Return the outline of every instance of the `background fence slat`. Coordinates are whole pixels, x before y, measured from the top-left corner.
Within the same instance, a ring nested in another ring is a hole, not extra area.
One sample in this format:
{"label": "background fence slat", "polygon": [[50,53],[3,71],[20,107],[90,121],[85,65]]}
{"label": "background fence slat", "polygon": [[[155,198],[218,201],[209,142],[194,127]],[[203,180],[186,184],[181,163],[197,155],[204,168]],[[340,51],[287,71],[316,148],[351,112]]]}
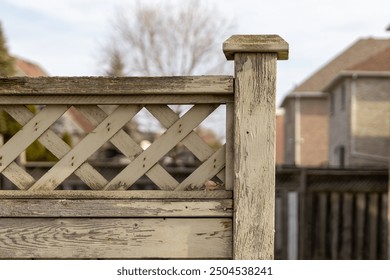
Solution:
{"label": "background fence slat", "polygon": [[330,235],[331,233],[331,259],[338,259],[339,257],[339,253],[340,231],[340,216],[341,212],[340,205],[340,194],[335,192],[332,192],[330,197],[331,203],[331,210],[330,217],[331,221],[330,223],[331,229],[329,233]]}
{"label": "background fence slat", "polygon": [[342,197],[342,231],[341,235],[342,241],[341,252],[340,259],[352,259],[352,226],[353,220],[352,222],[353,212],[353,195],[350,193],[344,193]]}
{"label": "background fence slat", "polygon": [[388,194],[384,192],[381,196],[382,201],[381,204],[381,219],[380,223],[381,227],[381,237],[379,245],[381,250],[381,255],[379,258],[384,260],[389,259],[388,256],[388,246],[386,246],[386,245],[388,241],[389,234],[388,227],[389,221],[387,217],[388,205]]}
{"label": "background fence slat", "polygon": [[370,194],[369,199],[369,203],[368,207],[369,211],[369,246],[368,251],[369,255],[369,259],[377,259],[378,247],[378,243],[377,245],[378,239],[378,217],[379,219],[378,206],[379,198],[378,194],[374,193],[375,194]]}
{"label": "background fence slat", "polygon": [[360,260],[364,259],[365,247],[364,248],[365,242],[365,238],[366,210],[366,194],[362,193],[358,193],[356,196],[356,218],[355,237],[356,235],[355,242],[355,258],[359,260]]}

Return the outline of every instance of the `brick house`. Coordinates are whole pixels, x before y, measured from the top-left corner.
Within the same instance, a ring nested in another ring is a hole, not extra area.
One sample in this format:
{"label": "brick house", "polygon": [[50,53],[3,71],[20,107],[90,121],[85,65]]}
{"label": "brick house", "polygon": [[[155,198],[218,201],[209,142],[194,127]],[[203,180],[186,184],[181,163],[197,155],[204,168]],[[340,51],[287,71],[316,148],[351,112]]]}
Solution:
{"label": "brick house", "polygon": [[352,69],[362,63],[366,63],[368,59],[384,51],[390,47],[390,39],[375,39],[369,38],[359,40],[312,75],[286,96],[281,105],[285,110],[284,161],[286,165],[307,166],[327,166],[329,163],[329,108],[328,96],[325,91],[340,73],[348,69]]}
{"label": "brick house", "polygon": [[342,71],[325,89],[329,96],[329,106],[330,110],[329,127],[329,165],[335,167],[387,167],[389,163],[390,111],[390,46],[386,49],[370,57],[366,60]]}

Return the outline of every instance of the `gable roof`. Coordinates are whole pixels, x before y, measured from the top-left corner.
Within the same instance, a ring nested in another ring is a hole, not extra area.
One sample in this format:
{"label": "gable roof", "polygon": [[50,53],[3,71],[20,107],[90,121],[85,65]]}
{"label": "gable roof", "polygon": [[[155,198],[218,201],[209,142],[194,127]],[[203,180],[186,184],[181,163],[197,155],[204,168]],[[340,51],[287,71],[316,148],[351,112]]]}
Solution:
{"label": "gable roof", "polygon": [[390,47],[390,39],[377,39],[370,38],[359,40],[324,66],[317,71],[296,88],[292,92],[303,92],[307,91],[314,92],[320,92],[342,71],[364,62],[370,57],[383,51]]}

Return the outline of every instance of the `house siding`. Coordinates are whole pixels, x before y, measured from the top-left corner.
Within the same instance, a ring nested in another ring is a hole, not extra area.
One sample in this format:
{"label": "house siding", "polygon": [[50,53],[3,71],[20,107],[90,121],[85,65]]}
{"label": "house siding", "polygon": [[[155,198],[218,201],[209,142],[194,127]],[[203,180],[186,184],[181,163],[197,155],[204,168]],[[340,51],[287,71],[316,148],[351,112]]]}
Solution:
{"label": "house siding", "polygon": [[301,98],[301,107],[300,105],[301,113],[301,166],[326,166],[328,163],[328,104],[326,98],[321,97],[319,98]]}
{"label": "house siding", "polygon": [[360,77],[351,81],[353,98],[355,105],[355,110],[351,112],[352,122],[352,143],[350,159],[350,166],[366,166],[387,167],[389,163],[388,155],[389,153],[389,147],[390,107],[390,77]]}

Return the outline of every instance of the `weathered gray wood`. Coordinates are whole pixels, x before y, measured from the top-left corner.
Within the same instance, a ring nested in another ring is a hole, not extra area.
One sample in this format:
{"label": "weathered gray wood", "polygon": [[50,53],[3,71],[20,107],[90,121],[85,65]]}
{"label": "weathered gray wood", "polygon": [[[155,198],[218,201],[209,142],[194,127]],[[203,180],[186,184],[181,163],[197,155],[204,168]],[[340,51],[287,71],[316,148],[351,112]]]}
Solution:
{"label": "weathered gray wood", "polygon": [[229,102],[233,102],[233,94],[202,94],[184,94],[180,95],[176,94],[164,95],[149,94],[145,95],[140,94],[138,95],[78,95],[37,95],[32,96],[30,95],[0,95],[0,105],[17,104],[21,105],[28,104],[47,104],[49,105],[54,104],[69,105],[67,104],[80,105],[97,105],[128,104],[194,104],[223,104]]}
{"label": "weathered gray wood", "polygon": [[[189,133],[181,142],[202,162],[206,160],[211,156],[212,156],[215,151],[206,143],[204,141],[199,135],[194,132]],[[170,108],[166,105],[147,105],[146,108],[164,127],[168,129],[172,125],[179,120],[179,116]],[[217,174],[218,178],[223,181],[225,180],[223,170]]]}
{"label": "weathered gray wood", "polygon": [[161,136],[154,141],[153,144],[135,159],[115,177],[109,182],[105,188],[107,190],[126,190],[153,166],[166,154],[182,140],[210,114],[217,108],[212,104],[207,105],[197,105],[193,107]]}
{"label": "weathered gray wood", "polygon": [[225,177],[226,175],[225,184],[225,189],[228,190],[233,190],[234,182],[234,103],[227,103],[226,106],[226,152]]}
{"label": "weathered gray wood", "polygon": [[234,235],[233,250],[235,259],[274,259],[274,239],[275,159],[275,83],[277,53],[271,53],[257,54],[235,53],[235,119],[234,123],[235,131],[234,141],[235,145],[235,157],[234,161],[235,171],[234,198],[235,202]]}
{"label": "weathered gray wood", "polygon": [[9,164],[7,168],[3,170],[1,174],[2,174],[6,177],[17,187],[22,190],[26,190],[27,189],[34,184],[35,180],[35,179],[16,163],[14,162],[13,162]]}
{"label": "weathered gray wood", "polygon": [[127,199],[131,198],[159,199],[180,199],[184,198],[203,199],[213,198],[214,199],[219,199],[232,198],[233,196],[232,191],[219,190],[213,191],[174,191],[176,192],[168,191],[122,191],[86,191],[78,190],[80,191],[70,190],[38,191],[31,192],[7,190],[0,190],[0,199],[13,198],[47,198],[92,199],[107,199],[120,198]]}
{"label": "weathered gray wood", "polygon": [[0,257],[9,259],[18,258],[142,258],[232,258],[232,221],[228,218],[217,218],[213,219],[207,218],[190,219],[180,218],[156,218],[140,219],[122,218],[110,219],[100,218],[96,219],[82,218],[20,218],[16,219],[0,218]]}
{"label": "weathered gray wood", "polygon": [[66,112],[68,106],[58,106],[54,105],[52,106],[48,106],[43,109],[32,118],[29,123],[28,123],[11,138],[10,140],[0,147],[0,173],[12,162],[29,146],[41,135],[59,118]]}
{"label": "weathered gray wood", "polygon": [[21,217],[118,217],[213,217],[232,217],[232,199],[210,200],[193,200],[164,199],[166,200],[134,199],[2,199],[0,205],[0,217],[14,218]]}
{"label": "weathered gray wood", "polygon": [[[49,129],[38,138],[38,141],[44,145],[53,155],[60,159],[68,153],[72,148],[66,143],[55,133]],[[83,163],[74,173],[84,182],[92,189],[97,190],[101,189],[107,184],[107,180],[88,163]],[[34,116],[32,112],[24,106],[14,106],[6,106],[5,110],[9,114],[18,122],[22,125],[26,125]],[[34,179],[33,182],[26,184],[26,188],[31,187],[35,181]]]}
{"label": "weathered gray wood", "polygon": [[284,60],[288,59],[288,51],[289,47],[287,42],[284,41],[280,36],[276,35],[234,35],[224,42],[223,47],[224,52],[227,59],[230,60],[234,59],[234,53],[276,53],[279,60]]}
{"label": "weathered gray wood", "polygon": [[177,186],[175,190],[183,190],[188,189],[186,190],[200,189],[204,185],[206,181],[212,179],[215,175],[219,173],[221,169],[225,166],[225,145],[217,151],[207,160],[203,163],[189,176]]}
{"label": "weathered gray wood", "polygon": [[[110,142],[129,159],[132,160],[142,153],[143,149],[124,131],[120,129],[110,140]],[[165,169],[158,164],[155,164],[150,170],[145,173],[160,189],[165,190],[173,189],[173,187],[179,184]],[[96,126],[100,124],[107,116],[105,112],[97,106],[77,106],[76,109],[84,115],[92,124]]]}
{"label": "weathered gray wood", "polygon": [[43,190],[53,190],[84,163],[88,158],[128,122],[140,110],[140,106],[128,105],[121,105],[109,116],[102,122],[90,133],[82,140],[44,175],[29,189],[31,191],[40,189]]}
{"label": "weathered gray wood", "polygon": [[60,94],[81,95],[103,95],[114,94],[118,95],[161,94],[203,94],[207,93],[218,94],[222,94],[233,93],[233,77],[229,76],[197,76],[183,77],[176,76],[172,77],[42,77],[34,78],[24,77],[0,78],[0,96],[8,94],[21,95],[56,95]]}

